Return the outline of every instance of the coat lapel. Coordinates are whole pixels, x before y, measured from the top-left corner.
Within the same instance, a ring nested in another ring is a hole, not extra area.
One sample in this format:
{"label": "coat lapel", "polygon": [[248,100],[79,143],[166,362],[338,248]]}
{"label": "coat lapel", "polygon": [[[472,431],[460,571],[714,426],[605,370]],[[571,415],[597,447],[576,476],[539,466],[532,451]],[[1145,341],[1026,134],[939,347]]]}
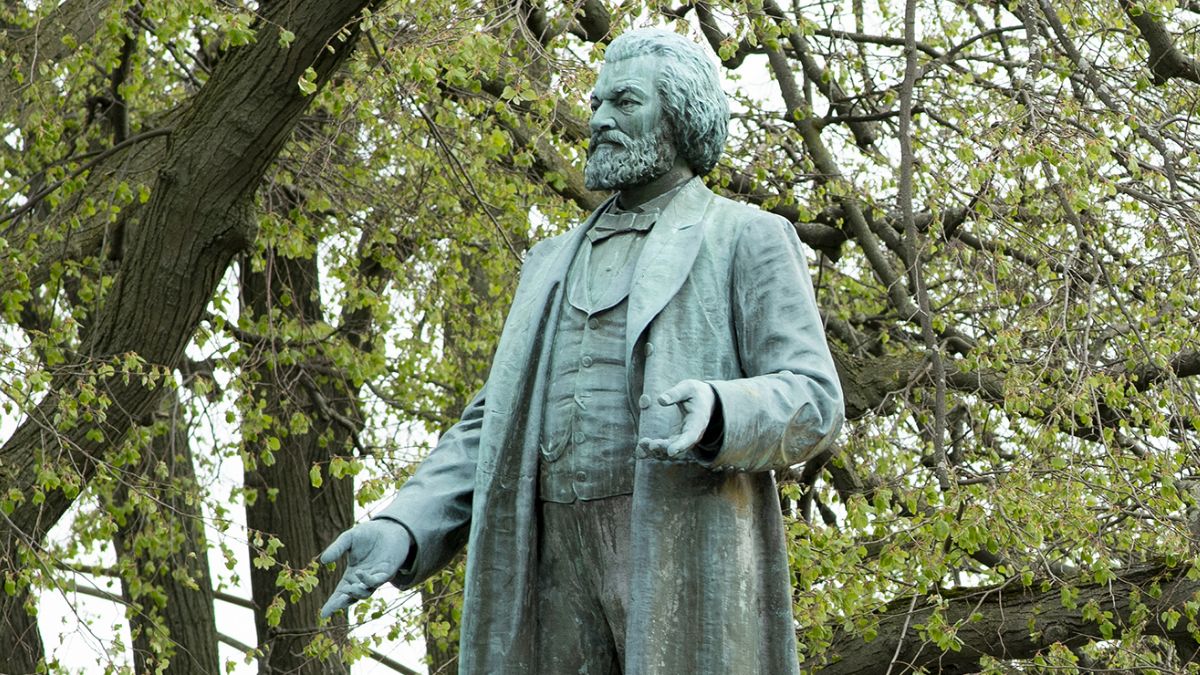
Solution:
{"label": "coat lapel", "polygon": [[[616,199],[615,195],[605,201],[579,226],[562,235],[560,241],[551,240],[556,246],[543,255],[528,259],[522,271],[522,277],[506,320],[492,368],[493,372],[500,368],[515,372],[526,371],[539,355],[535,351],[535,345],[552,343],[556,326],[552,316],[560,301],[567,273],[589,229],[601,213]],[[539,333],[532,328],[546,321],[548,333]],[[512,396],[504,396],[505,392],[491,391],[490,395],[502,394],[499,398],[508,401]],[[512,378],[499,377],[497,386],[502,386]]]}
{"label": "coat lapel", "polygon": [[529,280],[529,286],[533,295],[530,299],[530,306],[544,310],[548,302],[556,298],[563,286],[566,276],[587,232],[592,226],[600,214],[606,211],[610,204],[618,197],[614,194],[607,199],[593,212],[581,226],[571,231],[563,245],[545,265],[535,272],[536,276]]}
{"label": "coat lapel", "polygon": [[643,250],[636,263],[632,285],[630,290],[627,323],[625,363],[631,366],[634,346],[643,331],[679,290],[690,272],[703,239],[704,229],[702,225],[705,212],[715,195],[699,179],[694,177],[666,207],[658,221],[649,232]]}

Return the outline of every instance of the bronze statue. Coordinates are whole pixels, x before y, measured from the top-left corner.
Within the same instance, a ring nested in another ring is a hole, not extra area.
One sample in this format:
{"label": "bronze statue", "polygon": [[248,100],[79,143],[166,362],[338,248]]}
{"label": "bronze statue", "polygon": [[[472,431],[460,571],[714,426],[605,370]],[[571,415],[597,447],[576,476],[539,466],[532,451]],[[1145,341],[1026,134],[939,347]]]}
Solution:
{"label": "bronze statue", "polygon": [[700,179],[713,168],[724,146],[729,113],[713,62],[699,45],[665,30],[638,30],[613,40],[592,96],[591,140],[585,178],[590,189],[616,191],[584,224],[531,248],[485,385],[386,510],[341,535],[320,558],[327,564],[348,553],[348,568],[322,615],[341,610],[389,580],[406,588],[433,574],[469,541],[461,630],[460,673],[474,675],[694,675],[784,675],[798,671],[783,524],[772,472],[803,462],[831,442],[843,420],[842,396],[818,314],[801,244],[786,220],[713,194]]}

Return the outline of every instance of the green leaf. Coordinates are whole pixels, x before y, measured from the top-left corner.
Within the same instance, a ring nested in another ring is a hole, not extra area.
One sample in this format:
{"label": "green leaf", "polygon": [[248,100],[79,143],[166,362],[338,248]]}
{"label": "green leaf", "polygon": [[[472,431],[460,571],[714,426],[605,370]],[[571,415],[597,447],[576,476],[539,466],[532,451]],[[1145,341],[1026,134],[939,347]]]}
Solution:
{"label": "green leaf", "polygon": [[303,95],[308,96],[316,92],[317,88],[317,73],[311,66],[307,68],[298,81],[298,87]]}

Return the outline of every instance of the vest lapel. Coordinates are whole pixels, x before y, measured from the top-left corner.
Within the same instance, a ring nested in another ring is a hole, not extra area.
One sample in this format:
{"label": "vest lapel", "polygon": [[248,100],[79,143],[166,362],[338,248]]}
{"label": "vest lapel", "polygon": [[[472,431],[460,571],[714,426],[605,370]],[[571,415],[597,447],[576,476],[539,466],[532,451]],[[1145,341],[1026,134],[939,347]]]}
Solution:
{"label": "vest lapel", "polygon": [[625,360],[627,367],[631,367],[633,349],[639,337],[653,319],[676,294],[692,269],[704,232],[704,215],[715,195],[698,178],[694,178],[668,205],[650,232],[635,267],[633,280],[628,299],[629,305],[627,322]]}

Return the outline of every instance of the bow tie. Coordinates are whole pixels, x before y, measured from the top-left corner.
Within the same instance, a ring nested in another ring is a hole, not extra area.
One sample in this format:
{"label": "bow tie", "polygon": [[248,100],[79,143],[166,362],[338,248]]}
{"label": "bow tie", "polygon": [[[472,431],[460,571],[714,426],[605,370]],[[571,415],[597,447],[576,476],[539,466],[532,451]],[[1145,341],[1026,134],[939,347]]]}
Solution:
{"label": "bow tie", "polygon": [[600,215],[587,233],[590,240],[595,243],[613,235],[631,231],[646,232],[653,226],[660,214],[657,209],[647,213],[637,213],[631,212],[615,213],[607,212]]}

